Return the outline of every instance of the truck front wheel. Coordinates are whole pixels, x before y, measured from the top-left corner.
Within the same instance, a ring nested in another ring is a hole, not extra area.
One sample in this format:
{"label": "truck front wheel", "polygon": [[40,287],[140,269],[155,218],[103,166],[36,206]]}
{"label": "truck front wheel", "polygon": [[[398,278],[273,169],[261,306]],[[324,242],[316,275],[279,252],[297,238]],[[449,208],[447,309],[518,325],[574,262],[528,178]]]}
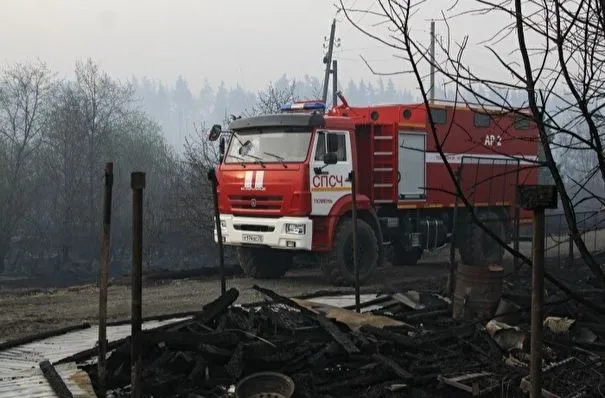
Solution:
{"label": "truck front wheel", "polygon": [[[355,276],[353,258],[353,222],[349,217],[341,221],[337,227],[334,238],[334,245],[332,251],[322,257],[321,266],[323,272],[326,277],[335,286],[354,285],[355,281]],[[359,218],[357,221],[357,237],[359,278],[360,284],[368,280],[379,263],[379,248],[377,239],[373,229],[369,224]]]}
{"label": "truck front wheel", "polygon": [[290,252],[284,250],[265,248],[237,247],[237,257],[241,268],[246,276],[258,279],[275,279],[283,277],[287,271],[291,268],[293,256]]}

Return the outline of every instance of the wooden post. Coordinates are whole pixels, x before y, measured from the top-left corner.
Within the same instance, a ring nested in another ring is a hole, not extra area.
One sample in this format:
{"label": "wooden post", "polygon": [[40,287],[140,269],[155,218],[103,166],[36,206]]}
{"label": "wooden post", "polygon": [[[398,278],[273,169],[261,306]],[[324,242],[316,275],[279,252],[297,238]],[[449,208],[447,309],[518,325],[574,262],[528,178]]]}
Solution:
{"label": "wooden post", "polygon": [[141,342],[142,310],[142,257],[143,235],[143,190],[145,187],[145,173],[141,172],[133,172],[131,175],[131,185],[133,197],[132,232],[133,236],[132,257],[132,273],[131,330],[131,396],[135,398],[140,398],[142,393],[141,378]]}
{"label": "wooden post", "polygon": [[217,233],[217,241],[219,252],[220,279],[221,281],[221,294],[224,295],[226,291],[226,283],[224,261],[224,252],[220,214],[219,206],[217,188],[218,190],[218,182],[216,176],[215,169],[211,168],[208,172],[208,178],[211,182],[212,186],[214,207],[215,226]]}
{"label": "wooden post", "polygon": [[98,388],[100,393],[103,398],[106,394],[106,362],[107,348],[106,325],[107,310],[108,288],[109,260],[110,256],[110,231],[113,178],[113,163],[110,162],[105,164],[104,189],[103,217],[101,253],[99,284],[99,316],[98,339]]}
{"label": "wooden post", "polygon": [[355,280],[355,308],[357,313],[360,313],[360,295],[359,276],[358,255],[357,232],[357,211],[356,188],[356,174],[353,169],[350,173],[349,178],[351,182],[352,198],[352,204],[353,240],[353,257]]}
{"label": "wooden post", "polygon": [[532,273],[532,300],[531,325],[530,388],[530,397],[535,398],[542,397],[542,361],[543,339],[543,316],[544,294],[544,267],[545,219],[545,208],[557,208],[557,192],[555,186],[537,185],[524,185],[517,187],[517,194],[518,202],[522,208],[533,211]]}

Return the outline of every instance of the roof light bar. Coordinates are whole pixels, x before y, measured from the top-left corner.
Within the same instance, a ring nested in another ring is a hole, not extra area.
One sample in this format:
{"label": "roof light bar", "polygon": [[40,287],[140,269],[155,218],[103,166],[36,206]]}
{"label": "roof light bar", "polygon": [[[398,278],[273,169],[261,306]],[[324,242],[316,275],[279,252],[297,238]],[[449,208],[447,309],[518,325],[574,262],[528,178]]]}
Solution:
{"label": "roof light bar", "polygon": [[325,102],[313,100],[314,101],[305,101],[289,103],[282,105],[280,109],[283,112],[302,111],[325,110],[326,106]]}

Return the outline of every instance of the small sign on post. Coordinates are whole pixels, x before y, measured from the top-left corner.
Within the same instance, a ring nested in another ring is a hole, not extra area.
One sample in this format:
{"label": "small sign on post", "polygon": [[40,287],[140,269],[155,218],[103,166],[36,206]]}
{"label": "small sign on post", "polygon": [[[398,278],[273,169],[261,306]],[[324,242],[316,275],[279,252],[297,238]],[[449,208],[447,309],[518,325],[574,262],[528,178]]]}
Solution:
{"label": "small sign on post", "polygon": [[547,185],[519,185],[517,189],[517,202],[521,208],[533,211],[532,268],[532,301],[531,324],[530,393],[531,398],[542,397],[542,356],[543,334],[543,312],[544,290],[544,257],[545,235],[545,209],[556,209],[558,204],[558,193],[555,186]]}
{"label": "small sign on post", "polygon": [[521,208],[526,210],[549,209],[556,209],[558,206],[558,193],[555,185],[517,185],[517,202]]}

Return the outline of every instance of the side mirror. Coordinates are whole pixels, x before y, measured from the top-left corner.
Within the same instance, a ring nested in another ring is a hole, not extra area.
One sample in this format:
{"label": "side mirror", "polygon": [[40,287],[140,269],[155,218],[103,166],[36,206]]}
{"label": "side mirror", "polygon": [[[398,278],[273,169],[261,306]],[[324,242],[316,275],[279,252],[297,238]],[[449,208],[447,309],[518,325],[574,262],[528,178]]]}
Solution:
{"label": "side mirror", "polygon": [[217,124],[216,124],[214,125],[213,125],[208,134],[208,140],[211,141],[216,141],[219,137],[221,135],[222,129],[221,125]]}
{"label": "side mirror", "polygon": [[338,160],[335,152],[326,152],[328,153],[324,154],[323,160],[326,165],[331,165],[336,164]]}
{"label": "side mirror", "polygon": [[224,155],[225,151],[225,138],[223,137],[221,137],[219,143],[219,151],[220,155]]}

